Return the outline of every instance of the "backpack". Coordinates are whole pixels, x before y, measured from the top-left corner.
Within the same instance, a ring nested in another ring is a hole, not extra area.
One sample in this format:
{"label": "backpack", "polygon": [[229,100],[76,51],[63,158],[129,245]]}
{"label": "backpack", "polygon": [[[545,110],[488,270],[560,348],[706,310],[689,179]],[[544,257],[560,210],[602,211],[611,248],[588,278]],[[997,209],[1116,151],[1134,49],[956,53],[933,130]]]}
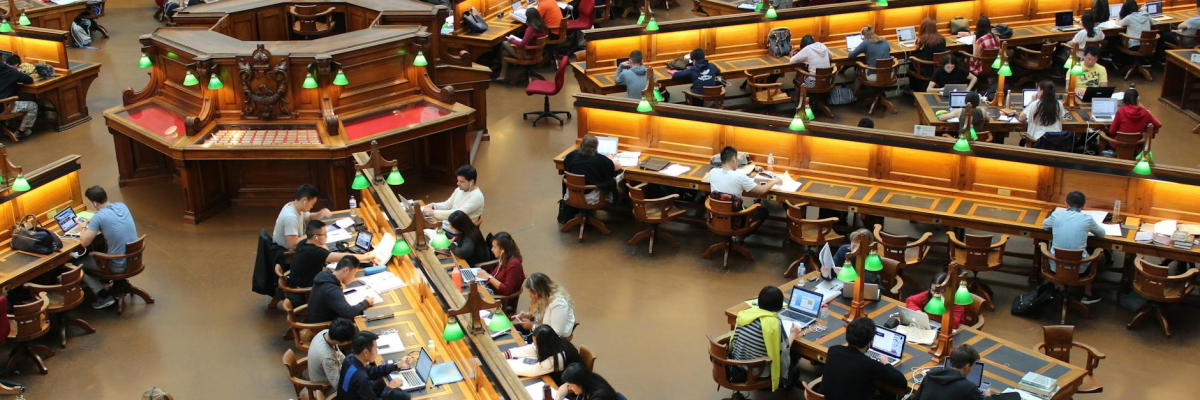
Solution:
{"label": "backpack", "polygon": [[774,57],[786,57],[791,55],[792,44],[791,43],[791,33],[789,28],[785,27],[770,29],[767,37],[767,48],[770,55]]}
{"label": "backpack", "polygon": [[667,68],[673,70],[683,70],[688,68],[688,63],[687,59],[682,57],[678,57],[668,62],[666,65]]}
{"label": "backpack", "polygon": [[840,105],[849,104],[857,100],[851,88],[845,85],[837,85],[829,92],[829,105]]}
{"label": "backpack", "polygon": [[1015,299],[1011,311],[1013,315],[1028,317],[1037,317],[1042,307],[1052,302],[1057,298],[1058,294],[1052,283],[1044,283],[1032,291],[1022,294]]}
{"label": "backpack", "polygon": [[993,29],[993,33],[995,33],[999,38],[1004,39],[1010,39],[1014,33],[1012,29],[1005,24],[997,24]]}

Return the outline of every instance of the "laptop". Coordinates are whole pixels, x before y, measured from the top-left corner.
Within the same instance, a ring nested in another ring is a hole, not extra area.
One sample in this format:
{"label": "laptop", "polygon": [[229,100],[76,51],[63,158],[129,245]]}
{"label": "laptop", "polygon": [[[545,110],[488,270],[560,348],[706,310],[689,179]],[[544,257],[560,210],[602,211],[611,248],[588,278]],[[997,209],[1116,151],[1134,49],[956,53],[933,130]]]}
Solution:
{"label": "laptop", "polygon": [[618,138],[614,137],[598,137],[598,144],[597,153],[603,155],[610,156],[615,156],[618,152]]}
{"label": "laptop", "polygon": [[64,232],[62,236],[65,237],[79,239],[81,228],[77,221],[77,215],[71,207],[66,207],[54,216],[54,218],[62,231]]}
{"label": "laptop", "polygon": [[948,84],[943,87],[941,94],[941,98],[950,98],[951,93],[958,92],[965,92],[969,89],[967,84]]}
{"label": "laptop", "polygon": [[[985,364],[980,361],[976,361],[968,375],[964,378],[978,388],[982,387],[984,368]],[[953,369],[950,363],[950,359],[947,357],[943,362],[941,367],[945,369]]]}
{"label": "laptop", "polygon": [[966,100],[967,92],[951,92],[949,99],[949,107],[952,109],[965,108],[966,104],[967,104]]}
{"label": "laptop", "polygon": [[407,369],[392,373],[390,377],[394,379],[400,379],[402,382],[401,390],[410,391],[418,389],[423,389],[433,367],[433,361],[425,349],[422,347],[414,368]]}
{"label": "laptop", "polygon": [[1059,31],[1063,32],[1079,30],[1081,28],[1076,27],[1073,20],[1074,16],[1072,11],[1067,11],[1063,12],[1059,12],[1055,14],[1055,28]]}
{"label": "laptop", "polygon": [[[878,284],[864,283],[864,287],[863,300],[876,301],[880,300],[880,290]],[[842,285],[842,297],[848,299],[853,298],[854,294],[854,288],[855,284],[852,282],[850,283],[846,283]]]}
{"label": "laptop", "polygon": [[1093,120],[1097,122],[1112,122],[1117,110],[1117,100],[1110,98],[1094,98],[1092,101],[1092,106],[1091,115]]}
{"label": "laptop", "polygon": [[898,41],[900,45],[907,47],[913,47],[916,41],[915,28],[911,27],[906,27],[902,28],[898,28],[897,31]]}
{"label": "laptop", "polygon": [[820,309],[823,304],[823,296],[813,291],[797,286],[792,289],[790,300],[786,308],[779,313],[782,318],[799,324],[801,328],[806,327],[812,323],[818,318]]}
{"label": "laptop", "polygon": [[898,332],[877,325],[875,337],[871,344],[869,349],[866,354],[873,359],[878,359],[881,355],[886,357],[888,361],[887,364],[895,366],[901,361],[904,351],[906,343],[906,336]]}
{"label": "laptop", "polygon": [[1080,98],[1084,102],[1091,102],[1095,98],[1111,98],[1117,88],[1114,87],[1088,87]]}
{"label": "laptop", "polygon": [[1024,89],[1022,92],[1022,108],[1028,108],[1030,104],[1034,99],[1038,93],[1038,89]]}
{"label": "laptop", "polygon": [[849,34],[845,36],[848,51],[852,51],[856,49],[863,41],[863,35],[859,33],[855,33],[853,34]]}
{"label": "laptop", "polygon": [[461,276],[464,287],[469,286],[470,283],[476,281],[483,281],[478,277],[478,273],[483,270],[480,268],[461,268],[460,271]]}
{"label": "laptop", "polygon": [[664,158],[651,156],[652,157],[648,157],[639,163],[639,167],[646,170],[656,171],[660,171],[665,168],[670,164],[670,161]]}
{"label": "laptop", "polygon": [[1145,10],[1150,16],[1152,20],[1158,21],[1169,20],[1173,18],[1169,16],[1163,15],[1162,5],[1162,1],[1152,1],[1145,4]]}
{"label": "laptop", "polygon": [[900,314],[900,320],[903,325],[910,326],[926,330],[938,330],[941,326],[940,322],[931,321],[928,315],[922,311],[913,310],[903,307],[898,307]]}
{"label": "laptop", "polygon": [[[1114,5],[1110,5],[1110,20],[1119,20],[1120,12],[1124,4],[1119,3]],[[1102,21],[1096,21],[1099,22],[1104,22]]]}

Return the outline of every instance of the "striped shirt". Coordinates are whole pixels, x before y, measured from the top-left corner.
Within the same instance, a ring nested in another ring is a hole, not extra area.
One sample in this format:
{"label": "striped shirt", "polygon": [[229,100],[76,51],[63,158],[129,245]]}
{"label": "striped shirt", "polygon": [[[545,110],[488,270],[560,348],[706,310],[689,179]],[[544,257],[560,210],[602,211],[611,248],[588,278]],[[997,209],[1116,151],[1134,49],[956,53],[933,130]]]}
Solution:
{"label": "striped shirt", "polygon": [[[729,352],[729,357],[734,360],[748,360],[760,358],[769,358],[763,336],[760,318],[746,325],[736,328]],[[781,372],[785,378],[790,364],[788,338],[788,333],[780,320],[780,352]],[[770,368],[766,368],[763,375],[767,376],[770,372]]]}

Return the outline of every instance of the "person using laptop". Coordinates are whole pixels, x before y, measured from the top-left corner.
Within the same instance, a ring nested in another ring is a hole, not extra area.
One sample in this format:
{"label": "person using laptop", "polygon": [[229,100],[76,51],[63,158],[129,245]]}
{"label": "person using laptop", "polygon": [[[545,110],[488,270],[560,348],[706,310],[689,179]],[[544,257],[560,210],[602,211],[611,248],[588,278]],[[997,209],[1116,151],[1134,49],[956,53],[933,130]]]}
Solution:
{"label": "person using laptop", "polygon": [[[877,34],[871,26],[865,26],[860,31],[863,39],[861,43],[847,55],[849,60],[854,61],[858,56],[863,55],[865,59],[864,62],[868,67],[875,67],[878,60],[892,58],[891,53],[891,46],[886,39]],[[869,81],[874,81],[876,74],[872,71],[868,71],[866,78]],[[854,91],[857,91],[861,83],[859,80],[854,80]]]}
{"label": "person using laptop", "polygon": [[969,381],[966,377],[980,358],[979,353],[969,344],[962,344],[955,348],[951,353],[949,357],[951,369],[939,368],[930,369],[922,381],[920,387],[910,399],[914,400],[981,400],[992,395],[991,389],[982,392],[978,385]]}
{"label": "person using laptop", "polygon": [[489,247],[478,226],[464,212],[456,210],[448,218],[454,238],[450,248],[451,253],[467,262],[471,267],[493,260]]}
{"label": "person using laptop", "polygon": [[966,84],[968,91],[973,90],[977,81],[977,77],[969,72],[967,68],[961,65],[959,58],[952,54],[947,54],[942,59],[937,70],[932,73],[931,80],[926,87],[926,91],[933,92],[940,90],[947,85],[959,85]]}
{"label": "person using laptop", "polygon": [[[852,267],[856,261],[854,255],[858,250],[857,246],[859,238],[864,236],[868,238],[868,244],[872,249],[875,245],[871,231],[865,228],[852,231],[848,238],[848,243],[839,247],[833,255],[833,265],[829,266],[830,271],[822,271],[822,276],[836,276],[843,266],[848,265]],[[881,284],[881,277],[879,273],[875,271],[865,271],[865,283],[874,284]]]}
{"label": "person using laptop", "polygon": [[570,364],[584,362],[574,344],[558,335],[553,328],[547,325],[541,325],[533,330],[532,342],[524,346],[517,347],[504,351],[504,359],[513,360],[508,363],[517,375],[523,377],[535,377],[545,375],[549,375],[556,384],[562,385],[562,371]]}
{"label": "person using laptop", "polygon": [[641,99],[648,82],[647,75],[648,69],[643,64],[643,53],[639,50],[633,50],[630,55],[628,60],[619,64],[614,77],[615,84],[626,86],[626,94],[628,98],[635,99]]}
{"label": "person using laptop", "polygon": [[[933,298],[935,293],[943,294],[943,299],[947,300],[950,298],[945,296],[948,276],[944,271],[936,275],[931,281],[929,290],[924,291],[918,294],[912,295],[906,298],[906,308],[916,311],[922,311],[929,301]],[[946,301],[947,304],[952,306],[952,310],[951,329],[957,329],[964,318],[965,312],[965,307],[952,304],[952,301]],[[956,288],[951,288],[951,294]]]}
{"label": "person using laptop", "polygon": [[358,333],[358,329],[353,320],[338,318],[331,323],[328,328],[320,331],[313,337],[307,354],[308,366],[308,376],[310,381],[319,382],[327,382],[331,386],[337,385],[340,380],[340,371],[346,357],[339,347],[349,346]]}
{"label": "person using laptop", "polygon": [[[738,313],[735,320],[735,327],[730,342],[728,355],[731,360],[750,360],[768,357],[771,361],[770,367],[765,372],[771,377],[772,391],[777,391],[790,373],[792,356],[789,344],[802,333],[799,325],[793,325],[790,331],[786,333],[783,323],[778,314],[784,307],[783,292],[776,286],[765,286],[759,293],[756,307],[750,307]],[[745,368],[738,367],[729,373],[732,381],[745,382],[747,372]]]}
{"label": "person using laptop", "polygon": [[[1196,36],[1200,29],[1200,17],[1191,17],[1181,23],[1173,30],[1161,31],[1164,40],[1176,44],[1181,48],[1188,49],[1200,44],[1193,39],[1180,36],[1180,34]],[[1157,50],[1160,54],[1157,56],[1161,59],[1161,53],[1167,46],[1158,46]],[[1200,14],[1200,3],[1197,3],[1196,11]]]}
{"label": "person using laptop", "polygon": [[[945,37],[938,32],[936,20],[932,18],[925,18],[917,28],[916,36],[917,35],[915,56],[922,60],[933,60],[936,54],[946,52],[946,42]],[[938,67],[931,65],[919,65],[920,71],[923,76],[932,77]],[[929,83],[926,81],[914,79],[910,74],[910,87],[919,89],[928,87]]]}
{"label": "person using laptop", "polygon": [[879,398],[876,387],[881,384],[885,386],[903,388],[908,385],[903,373],[893,366],[882,356],[878,359],[873,359],[866,354],[876,336],[876,323],[868,317],[859,317],[846,326],[846,344],[830,347],[828,353],[820,391],[826,400],[858,400]]}
{"label": "person using laptop", "polygon": [[965,93],[964,107],[954,107],[950,111],[937,115],[938,121],[949,121],[957,118],[959,123],[958,130],[947,132],[943,132],[941,136],[957,138],[961,132],[967,128],[967,121],[961,118],[966,109],[965,105],[969,105],[973,106],[970,121],[972,127],[978,132],[984,132],[986,124],[989,120],[984,110],[987,105],[982,103],[982,100],[977,92],[969,92]]}
{"label": "person using laptop", "polygon": [[[1083,250],[1082,257],[1088,257],[1087,240],[1089,232],[1097,238],[1105,238],[1105,229],[1090,216],[1081,211],[1086,203],[1086,197],[1082,192],[1072,191],[1066,197],[1066,210],[1054,210],[1043,222],[1043,228],[1052,232],[1051,255],[1056,249],[1073,250]],[[1080,302],[1086,304],[1092,304],[1100,301],[1100,297],[1093,295],[1092,284],[1084,286],[1084,294]],[[1079,268],[1079,275],[1085,275],[1091,263],[1082,263]],[[1055,262],[1048,260],[1051,272],[1056,270]]]}
{"label": "person using laptop", "polygon": [[[690,64],[685,69],[677,71],[672,74],[672,79],[687,80],[691,82],[690,91],[695,94],[703,94],[704,87],[718,85],[718,79],[721,73],[720,68],[706,60],[705,50],[698,48],[691,51],[688,56]],[[695,106],[703,106],[703,100],[699,98],[695,98],[691,104]]]}
{"label": "person using laptop", "polygon": [[[598,154],[599,139],[591,134],[587,134],[581,141],[579,147],[566,155],[563,162],[564,171],[583,176],[586,185],[595,185],[597,189],[584,194],[588,204],[599,204],[603,194],[611,202],[618,187],[618,167],[608,155]],[[562,186],[563,200],[567,198],[565,182]]]}
{"label": "person using laptop", "polygon": [[[1136,0],[1126,0],[1122,6],[1116,25],[1125,28],[1125,34],[1136,38],[1141,36],[1142,32],[1152,30],[1152,25],[1150,14],[1140,8]],[[1129,62],[1138,62],[1123,53],[1117,52],[1114,56],[1123,64]],[[1140,48],[1140,41],[1128,39],[1128,50],[1135,51]],[[1117,40],[1123,40],[1118,35]]]}
{"label": "person using laptop", "polygon": [[[77,223],[87,228],[80,234],[79,241],[83,249],[87,249],[100,234],[104,235],[106,246],[105,253],[112,255],[121,255],[125,253],[127,243],[135,241],[139,238],[136,225],[128,207],[123,202],[110,202],[106,192],[101,186],[93,186],[84,191],[85,201],[95,211],[91,221],[78,218]],[[92,305],[94,309],[102,309],[115,304],[116,299],[109,294],[101,280],[90,274],[85,274],[83,278],[84,284],[96,295]],[[85,254],[73,253],[71,263],[90,271],[100,271],[91,253],[87,251]],[[126,269],[126,260],[110,260],[109,267],[111,273],[123,273]]]}
{"label": "person using laptop", "polygon": [[1097,22],[1102,22],[1110,20],[1112,17],[1108,0],[1093,0],[1091,4],[1091,12]]}
{"label": "person using laptop", "polygon": [[[789,62],[793,65],[797,66],[804,65],[808,73],[815,74],[818,69],[827,68],[831,68],[832,62],[832,54],[823,43],[815,41],[812,35],[805,35],[801,40],[799,49],[794,50]],[[805,76],[803,85],[811,90],[815,85],[815,78],[810,76]]]}
{"label": "person using laptop", "polygon": [[[352,356],[346,358],[339,372],[340,380],[335,386],[338,400],[380,400],[401,394],[400,398],[406,400],[410,398],[405,391],[401,390],[403,383],[399,378],[388,379],[389,374],[407,367],[408,357],[400,364],[393,364],[373,365],[379,354],[376,342],[379,336],[369,330],[357,333],[351,343]],[[377,390],[375,381],[385,380],[385,385]]]}
{"label": "person using laptop", "polygon": [[374,298],[368,295],[363,301],[353,305],[349,304],[343,291],[343,287],[356,279],[355,274],[358,268],[359,262],[357,258],[351,256],[347,256],[340,259],[332,271],[326,268],[319,272],[313,280],[313,284],[308,305],[308,312],[305,323],[320,323],[334,320],[336,318],[343,318],[352,319],[374,304]]}
{"label": "person using laptop", "polygon": [[[289,285],[296,288],[307,288],[313,286],[313,281],[319,272],[325,270],[328,263],[336,262],[346,257],[351,257],[361,262],[372,262],[376,261],[371,253],[355,254],[340,252],[333,252],[328,249],[326,241],[327,234],[326,225],[323,221],[314,220],[307,223],[305,233],[306,239],[296,246],[290,273],[288,277]],[[294,308],[306,303],[303,295],[289,293],[288,297]]]}
{"label": "person using laptop", "polygon": [[[710,191],[710,197],[715,199],[734,202],[735,208],[742,208],[744,196],[760,196],[765,194],[774,186],[782,182],[782,178],[778,176],[772,178],[762,185],[758,184],[745,173],[738,170],[738,151],[733,146],[725,146],[720,153],[721,167],[711,170],[709,174]],[[755,218],[762,220],[769,216],[769,210],[765,207],[759,207]]]}
{"label": "person using laptop", "polygon": [[1082,60],[1083,75],[1078,78],[1075,91],[1076,96],[1083,98],[1087,88],[1096,87],[1108,87],[1107,72],[1106,68],[1098,63],[1101,51],[1097,46],[1089,46],[1084,51],[1084,56]]}
{"label": "person using laptop", "polygon": [[1105,35],[1103,31],[1097,27],[1097,20],[1091,11],[1083,14],[1081,17],[1082,30],[1078,31],[1067,44],[1076,44],[1077,51],[1075,56],[1077,61],[1084,59],[1086,47],[1096,46],[1105,39]]}
{"label": "person using laptop", "polygon": [[558,284],[554,282],[545,274],[538,272],[529,276],[524,285],[525,290],[529,293],[529,311],[519,313],[513,317],[513,324],[524,334],[532,331],[533,327],[543,325],[551,327],[560,336],[565,338],[573,336],[573,331],[576,319],[571,298],[567,291]]}
{"label": "person using laptop", "polygon": [[422,213],[434,219],[442,221],[443,230],[449,230],[450,226],[447,220],[452,211],[460,210],[467,214],[473,221],[477,221],[482,217],[485,201],[484,196],[477,184],[477,170],[470,164],[458,167],[455,172],[456,178],[456,188],[450,197],[445,201],[426,205],[422,207]]}
{"label": "person using laptop", "polygon": [[1133,133],[1137,133],[1144,132],[1148,126],[1152,126],[1157,129],[1164,125],[1147,109],[1139,105],[1139,95],[1136,89],[1129,89],[1124,92],[1124,96],[1121,102],[1123,104],[1117,111],[1107,132],[1116,138],[1116,132]]}
{"label": "person using laptop", "polygon": [[553,397],[554,400],[562,400],[566,398],[571,398],[579,400],[625,400],[624,396],[620,395],[603,377],[590,371],[581,363],[572,363],[562,373],[564,384],[559,386]]}
{"label": "person using laptop", "polygon": [[523,268],[523,258],[515,241],[508,232],[498,232],[493,236],[491,249],[493,254],[499,261],[498,265],[491,273],[481,270],[476,273],[476,277],[486,282],[487,290],[494,295],[507,296],[518,292],[526,277]]}
{"label": "person using laptop", "polygon": [[1062,131],[1061,123],[1066,114],[1065,106],[1056,99],[1054,82],[1047,80],[1039,81],[1037,95],[1021,112],[1018,119],[1020,122],[1027,123],[1027,128],[1021,141],[1022,147],[1026,141],[1035,141],[1039,139],[1047,132]]}
{"label": "person using laptop", "polygon": [[273,233],[274,242],[278,245],[292,251],[303,239],[304,225],[307,221],[329,218],[332,214],[327,207],[315,212],[311,212],[320,195],[316,187],[310,184],[303,184],[297,190],[295,200],[286,204],[280,211],[277,217]]}

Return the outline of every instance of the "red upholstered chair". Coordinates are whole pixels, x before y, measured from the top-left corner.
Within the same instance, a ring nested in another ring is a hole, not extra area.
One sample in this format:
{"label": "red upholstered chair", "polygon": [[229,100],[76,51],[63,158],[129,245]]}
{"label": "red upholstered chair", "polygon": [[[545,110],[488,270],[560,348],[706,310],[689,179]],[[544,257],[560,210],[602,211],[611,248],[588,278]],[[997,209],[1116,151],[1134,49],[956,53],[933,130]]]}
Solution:
{"label": "red upholstered chair", "polygon": [[528,96],[539,95],[545,95],[544,108],[542,111],[529,112],[523,114],[523,119],[527,119],[531,115],[537,116],[533,121],[533,127],[537,125],[538,121],[545,118],[551,118],[560,122],[560,126],[564,124],[564,120],[558,117],[557,114],[565,114],[568,119],[573,115],[568,111],[551,111],[550,106],[549,97],[558,94],[564,86],[564,77],[568,64],[568,57],[564,55],[559,63],[554,82],[550,82],[545,80],[535,80],[530,82],[527,86],[526,93]]}
{"label": "red upholstered chair", "polygon": [[567,33],[589,29],[594,25],[594,18],[595,0],[581,0],[579,8],[579,18],[570,21],[567,26]]}

